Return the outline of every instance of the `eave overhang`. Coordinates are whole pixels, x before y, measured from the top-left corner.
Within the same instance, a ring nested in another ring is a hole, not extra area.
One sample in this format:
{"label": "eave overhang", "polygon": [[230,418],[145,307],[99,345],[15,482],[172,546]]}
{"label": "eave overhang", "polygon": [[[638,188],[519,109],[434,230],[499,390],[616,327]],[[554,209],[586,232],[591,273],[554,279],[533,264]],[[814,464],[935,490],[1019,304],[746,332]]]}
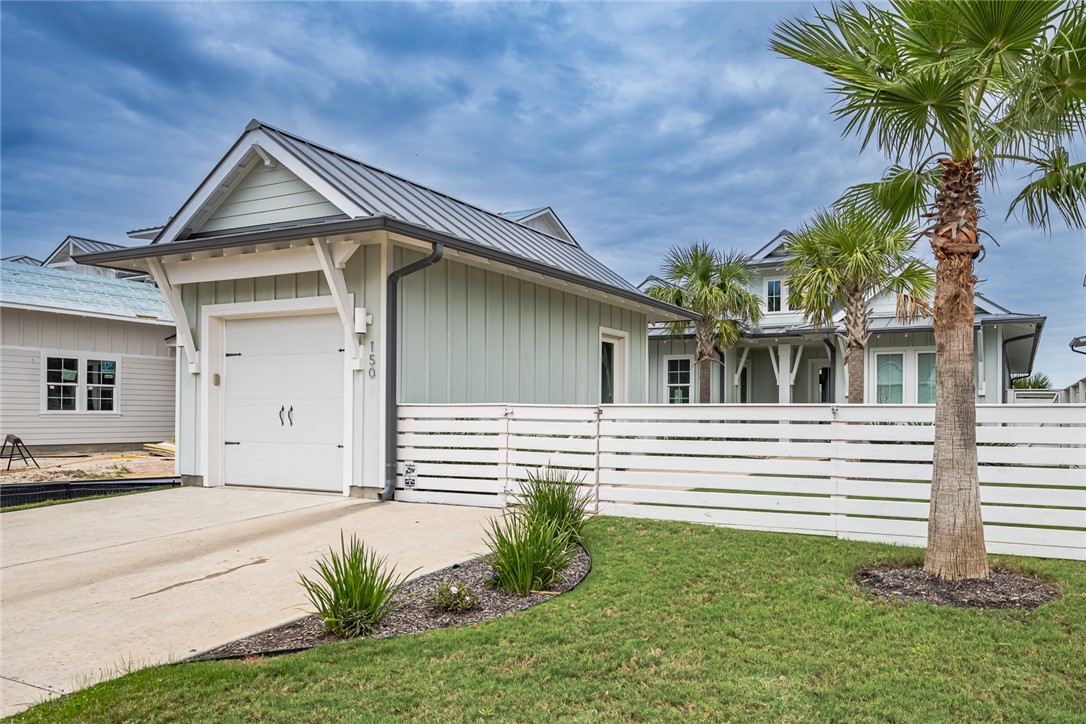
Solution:
{"label": "eave overhang", "polygon": [[500,263],[588,288],[664,312],[656,321],[687,319],[695,320],[699,317],[694,313],[634,291],[611,285],[445,233],[390,217],[374,216],[265,229],[179,241],[157,243],[107,252],[79,255],[73,258],[80,263],[133,271],[146,271],[146,260],[262,244],[303,240],[379,231],[398,234],[428,243],[438,243],[468,255]]}

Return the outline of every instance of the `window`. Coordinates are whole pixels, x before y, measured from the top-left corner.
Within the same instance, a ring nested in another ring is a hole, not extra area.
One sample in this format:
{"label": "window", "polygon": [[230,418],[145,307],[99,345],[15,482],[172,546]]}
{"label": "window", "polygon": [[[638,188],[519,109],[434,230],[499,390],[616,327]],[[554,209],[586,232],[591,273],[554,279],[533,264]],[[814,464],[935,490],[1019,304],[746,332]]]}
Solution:
{"label": "window", "polygon": [[627,399],[627,333],[620,331],[601,328],[600,339],[600,404],[626,403]]}
{"label": "window", "polygon": [[688,358],[666,358],[665,385],[666,396],[668,404],[686,404],[691,402],[691,378],[692,360]]}
{"label": "window", "polygon": [[779,312],[783,310],[783,291],[782,280],[778,279],[772,279],[766,281],[766,308],[767,312]]}
{"label": "window", "polygon": [[114,394],[116,379],[116,362],[112,360],[94,360],[88,359],[86,364],[87,380],[86,411],[114,411]]}
{"label": "window", "polygon": [[78,358],[48,357],[46,368],[46,409],[58,411],[75,411],[77,403],[78,383]]}
{"label": "window", "polygon": [[917,353],[917,377],[916,400],[918,404],[933,404],[935,400],[935,354],[931,352]]}
{"label": "window", "polygon": [[89,358],[81,356],[55,356],[46,356],[44,362],[44,390],[43,411],[62,412],[117,412],[118,360]]}
{"label": "window", "polygon": [[876,397],[875,402],[881,404],[899,404],[903,402],[904,380],[904,355],[900,353],[876,354]]}
{"label": "window", "polygon": [[614,403],[615,380],[615,343],[611,341],[603,341],[601,345],[601,403],[606,404],[610,404]]}

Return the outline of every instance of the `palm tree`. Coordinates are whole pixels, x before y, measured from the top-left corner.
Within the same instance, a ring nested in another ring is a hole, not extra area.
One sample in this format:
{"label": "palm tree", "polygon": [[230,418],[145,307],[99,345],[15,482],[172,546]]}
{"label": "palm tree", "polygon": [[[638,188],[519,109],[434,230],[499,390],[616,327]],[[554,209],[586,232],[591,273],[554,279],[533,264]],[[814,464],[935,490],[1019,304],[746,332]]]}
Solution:
{"label": "palm tree", "polygon": [[[714,349],[726,350],[739,342],[747,325],[758,322],[761,316],[760,299],[753,291],[753,273],[747,257],[739,252],[720,253],[710,248],[706,241],[685,247],[673,247],[665,258],[662,280],[654,282],[646,291],[652,297],[687,309],[701,315],[694,325],[696,360],[699,365],[699,403],[710,403],[711,367]],[[681,321],[672,324],[672,332],[684,335],[689,322]]]}
{"label": "palm tree", "polygon": [[846,122],[845,131],[883,150],[896,163],[880,182],[854,187],[852,198],[902,218],[915,213],[929,222],[925,230],[937,261],[934,318],[937,355],[934,464],[925,571],[948,580],[986,577],[989,569],[984,543],[977,468],[973,348],[974,262],[984,251],[979,226],[982,179],[992,184],[1009,167],[1032,169],[1031,179],[1012,202],[1007,216],[1020,209],[1028,223],[1048,230],[1057,213],[1069,227],[1086,227],[1086,164],[1073,164],[1065,147],[1086,136],[1086,4],[1048,0],[962,0],[953,3],[893,0],[888,8],[836,4],[810,21],[799,19],[778,24],[771,40],[772,50],[821,69],[833,80],[829,90],[837,99],[832,114]]}
{"label": "palm tree", "polygon": [[864,353],[869,335],[871,302],[878,295],[889,292],[898,294],[897,316],[907,322],[930,311],[927,301],[933,289],[932,273],[929,267],[911,254],[915,241],[905,226],[891,222],[886,216],[866,213],[846,202],[834,210],[823,210],[786,241],[788,256],[785,267],[789,275],[789,304],[792,309],[802,310],[808,322],[817,326],[830,326],[835,308],[843,308],[846,345],[845,361],[848,369],[848,402],[864,403]]}

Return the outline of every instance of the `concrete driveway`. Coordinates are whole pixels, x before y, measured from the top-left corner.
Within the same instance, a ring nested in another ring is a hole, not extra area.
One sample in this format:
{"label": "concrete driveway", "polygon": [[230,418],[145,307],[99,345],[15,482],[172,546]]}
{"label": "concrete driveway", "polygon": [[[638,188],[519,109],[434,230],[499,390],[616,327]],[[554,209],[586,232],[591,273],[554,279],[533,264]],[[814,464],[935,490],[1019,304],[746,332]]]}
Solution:
{"label": "concrete driveway", "polygon": [[419,567],[418,575],[467,559],[483,550],[483,525],[496,511],[476,508],[402,503],[378,503],[329,495],[231,488],[183,488],[116,498],[82,502],[4,514],[2,522],[2,635],[0,653],[0,698],[4,717],[31,704],[148,665],[177,660],[301,616],[307,604],[296,578],[332,545],[338,546],[340,530],[357,534],[403,572]]}

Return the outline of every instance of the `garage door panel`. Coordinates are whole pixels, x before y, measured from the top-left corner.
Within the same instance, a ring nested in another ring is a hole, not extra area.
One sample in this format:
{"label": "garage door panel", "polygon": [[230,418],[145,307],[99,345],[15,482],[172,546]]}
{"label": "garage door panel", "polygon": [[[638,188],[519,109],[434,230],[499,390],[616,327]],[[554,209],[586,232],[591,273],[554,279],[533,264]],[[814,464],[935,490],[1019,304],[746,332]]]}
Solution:
{"label": "garage door panel", "polygon": [[269,442],[247,442],[240,445],[227,447],[230,451],[226,457],[224,473],[229,484],[276,488],[290,488],[325,491],[342,491],[342,450],[327,444],[292,443],[289,447]]}
{"label": "garage door panel", "polygon": [[235,442],[224,449],[224,480],[227,484],[342,491],[344,414],[342,328],[337,317],[331,314],[280,318],[229,320],[226,326],[226,348],[231,355],[226,358],[224,372],[224,441]]}

